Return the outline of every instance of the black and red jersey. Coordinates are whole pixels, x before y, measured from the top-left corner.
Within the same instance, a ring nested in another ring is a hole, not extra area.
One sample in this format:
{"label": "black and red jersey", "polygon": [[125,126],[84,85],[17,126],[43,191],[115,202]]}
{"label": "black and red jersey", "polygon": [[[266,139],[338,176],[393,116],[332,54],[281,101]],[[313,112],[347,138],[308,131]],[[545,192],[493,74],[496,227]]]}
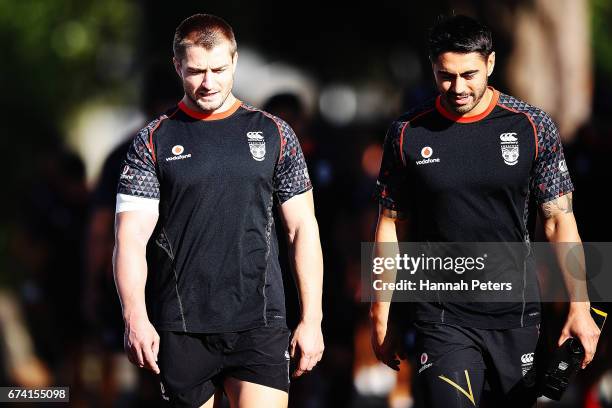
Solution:
{"label": "black and red jersey", "polygon": [[[528,247],[534,232],[537,206],[572,191],[573,187],[564,158],[561,142],[556,126],[545,112],[513,97],[493,89],[493,98],[487,109],[479,116],[460,118],[445,110],[438,97],[402,116],[390,126],[385,142],[383,160],[375,194],[383,207],[408,213],[410,221],[410,241],[441,242],[525,242]],[[508,328],[536,324],[539,320],[539,305],[506,303],[484,304],[452,304],[442,302],[417,304],[417,317],[422,320],[441,321],[483,328]],[[534,290],[526,286],[536,285],[533,257],[529,255],[524,268],[516,273],[526,273],[523,291]]]}
{"label": "black and red jersey", "polygon": [[192,111],[182,103],[146,126],[135,137],[124,164],[118,187],[118,212],[139,208],[139,200],[158,204],[159,219],[147,248],[147,266],[146,302],[150,319],[158,330],[210,333],[238,331],[266,325],[285,324],[285,312],[282,277],[278,261],[278,248],[272,213],[274,202],[281,203],[312,188],[300,144],[292,129],[281,119],[238,101],[229,110],[220,114],[205,115]]}

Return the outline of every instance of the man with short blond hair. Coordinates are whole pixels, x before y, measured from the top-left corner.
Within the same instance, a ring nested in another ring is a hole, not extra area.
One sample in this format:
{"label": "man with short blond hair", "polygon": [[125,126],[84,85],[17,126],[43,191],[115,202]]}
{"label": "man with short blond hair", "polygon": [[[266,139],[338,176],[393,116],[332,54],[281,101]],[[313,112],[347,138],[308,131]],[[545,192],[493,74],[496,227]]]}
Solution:
{"label": "man with short blond hair", "polygon": [[[321,331],[322,258],[309,176],[299,143],[293,130],[281,119],[240,101],[231,93],[238,56],[233,30],[223,19],[200,13],[183,21],[176,30],[173,46],[175,70],[181,79],[185,93],[178,105],[150,123],[136,135],[122,169],[117,196],[116,241],[114,262],[115,278],[125,321],[125,348],[131,362],[160,374],[162,394],[173,406],[212,406],[220,401],[214,393],[222,388],[234,407],[286,407],[289,384],[289,358],[294,355],[298,360],[294,377],[312,370],[323,355],[323,339]],[[285,318],[284,296],[272,210],[275,204],[279,206],[291,251],[301,302],[301,319],[290,340]]]}

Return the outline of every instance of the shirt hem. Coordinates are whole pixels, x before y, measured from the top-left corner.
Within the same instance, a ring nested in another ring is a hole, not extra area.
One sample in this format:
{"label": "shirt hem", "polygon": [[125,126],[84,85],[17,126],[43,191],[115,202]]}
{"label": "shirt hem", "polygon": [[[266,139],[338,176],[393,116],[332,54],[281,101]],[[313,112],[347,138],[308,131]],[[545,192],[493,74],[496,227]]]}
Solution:
{"label": "shirt hem", "polygon": [[540,317],[531,317],[525,316],[522,326],[520,316],[517,316],[511,320],[503,320],[498,318],[494,319],[494,323],[488,320],[474,319],[461,319],[446,312],[443,321],[440,317],[440,313],[419,313],[417,312],[415,320],[420,321],[455,325],[457,326],[474,328],[479,329],[489,329],[494,330],[511,329],[525,327],[534,326],[540,323]]}
{"label": "shirt hem", "polygon": [[285,320],[280,321],[280,318],[275,321],[272,319],[268,319],[268,325],[264,319],[262,319],[255,322],[233,325],[219,325],[215,326],[201,325],[190,323],[188,324],[189,330],[184,330],[183,323],[181,322],[172,322],[152,323],[157,331],[166,331],[203,334],[212,334],[234,332],[238,332],[265,327],[276,327],[287,328]]}

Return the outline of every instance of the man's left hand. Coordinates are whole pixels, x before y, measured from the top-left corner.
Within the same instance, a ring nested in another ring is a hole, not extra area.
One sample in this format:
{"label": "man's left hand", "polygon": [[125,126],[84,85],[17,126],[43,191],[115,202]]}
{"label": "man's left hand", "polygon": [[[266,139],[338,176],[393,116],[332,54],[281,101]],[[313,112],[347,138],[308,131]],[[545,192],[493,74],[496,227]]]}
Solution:
{"label": "man's left hand", "polygon": [[594,321],[590,313],[590,304],[583,302],[571,303],[569,313],[565,324],[561,332],[561,335],[558,341],[558,346],[560,346],[569,338],[573,337],[579,339],[585,350],[585,356],[582,363],[583,370],[593,360],[600,334],[600,330]]}
{"label": "man's left hand", "polygon": [[298,357],[299,358],[296,370],[293,372],[293,378],[298,377],[307,372],[310,372],[321,359],[324,351],[324,342],[320,323],[315,322],[313,323],[302,321],[295,330],[290,345],[290,354],[292,358]]}

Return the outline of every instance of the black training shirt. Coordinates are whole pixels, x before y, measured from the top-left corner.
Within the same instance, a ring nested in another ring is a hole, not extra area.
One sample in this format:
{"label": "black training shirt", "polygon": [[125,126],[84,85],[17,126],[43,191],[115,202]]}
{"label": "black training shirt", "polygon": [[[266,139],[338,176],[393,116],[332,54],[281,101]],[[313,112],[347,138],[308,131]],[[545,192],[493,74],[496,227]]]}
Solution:
{"label": "black training shirt", "polygon": [[[537,206],[571,192],[573,188],[564,158],[562,147],[556,126],[546,113],[511,96],[502,94],[491,88],[494,93],[491,103],[486,111],[476,117],[459,118],[444,110],[439,97],[402,116],[391,125],[385,141],[383,159],[377,184],[376,195],[382,207],[407,213],[412,227],[409,241],[440,242],[524,242],[527,249],[534,230]],[[538,303],[458,303],[417,303],[417,319],[444,322],[481,328],[500,329],[538,324],[540,312]],[[538,293],[533,254],[528,250],[523,264],[518,266],[516,273],[524,274],[523,293]]]}
{"label": "black training shirt", "polygon": [[203,115],[191,110],[182,103],[146,126],[135,137],[124,164],[118,187],[118,198],[159,200],[159,219],[147,248],[147,266],[146,303],[150,319],[158,330],[210,333],[245,330],[266,325],[285,325],[284,296],[272,210],[274,201],[281,203],[312,188],[302,152],[294,131],[281,119],[241,102],[237,101],[231,109],[220,114]]}

